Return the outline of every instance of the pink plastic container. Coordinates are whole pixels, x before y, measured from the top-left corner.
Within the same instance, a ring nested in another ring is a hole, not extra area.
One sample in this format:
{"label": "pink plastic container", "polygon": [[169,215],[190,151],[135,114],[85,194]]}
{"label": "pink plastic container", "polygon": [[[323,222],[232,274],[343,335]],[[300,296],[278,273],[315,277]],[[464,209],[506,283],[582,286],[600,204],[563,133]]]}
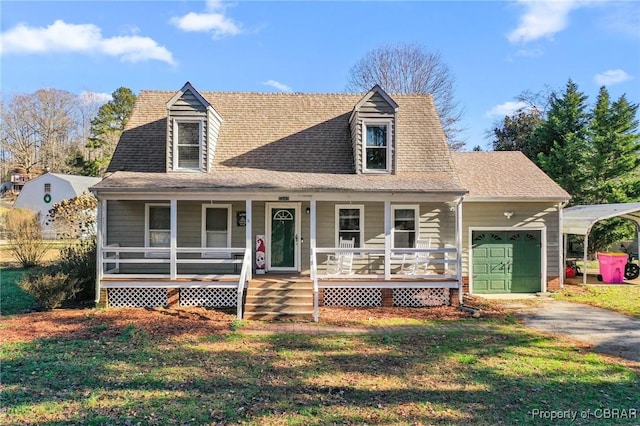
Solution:
{"label": "pink plastic container", "polygon": [[598,253],[599,270],[605,283],[624,283],[624,270],[628,257],[626,253]]}

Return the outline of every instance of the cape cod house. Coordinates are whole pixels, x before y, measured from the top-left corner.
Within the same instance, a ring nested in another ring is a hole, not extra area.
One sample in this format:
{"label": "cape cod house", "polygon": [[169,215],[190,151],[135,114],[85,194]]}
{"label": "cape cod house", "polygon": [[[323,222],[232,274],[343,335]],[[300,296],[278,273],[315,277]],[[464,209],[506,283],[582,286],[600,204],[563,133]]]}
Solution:
{"label": "cape cod house", "polygon": [[318,318],[318,306],[431,306],[460,302],[463,292],[538,292],[558,283],[561,275],[559,227],[562,205],[570,197],[521,153],[450,153],[432,98],[427,95],[389,95],[377,85],[365,94],[249,93],[199,92],[188,82],[178,92],[142,91],[108,168],[109,175],[92,189],[99,201],[97,297],[101,303],[116,306],[154,306],[189,305],[235,307],[239,317],[302,314]]}

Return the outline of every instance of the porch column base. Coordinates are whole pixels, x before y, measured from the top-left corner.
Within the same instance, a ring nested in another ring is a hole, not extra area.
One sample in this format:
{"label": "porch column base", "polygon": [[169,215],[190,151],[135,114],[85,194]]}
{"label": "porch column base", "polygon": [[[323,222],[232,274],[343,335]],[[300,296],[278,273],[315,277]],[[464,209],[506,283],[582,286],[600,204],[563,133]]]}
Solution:
{"label": "porch column base", "polygon": [[97,308],[107,308],[108,306],[108,291],[105,287],[100,289],[99,299],[98,303],[96,305]]}
{"label": "porch column base", "polygon": [[382,307],[393,307],[393,289],[389,288],[383,288],[382,290],[381,288],[382,294]]}
{"label": "porch column base", "polygon": [[459,300],[459,289],[450,289],[450,302],[451,306],[456,307],[460,305]]}
{"label": "porch column base", "polygon": [[171,288],[167,289],[167,305],[169,308],[173,308],[179,306],[179,289],[177,288]]}

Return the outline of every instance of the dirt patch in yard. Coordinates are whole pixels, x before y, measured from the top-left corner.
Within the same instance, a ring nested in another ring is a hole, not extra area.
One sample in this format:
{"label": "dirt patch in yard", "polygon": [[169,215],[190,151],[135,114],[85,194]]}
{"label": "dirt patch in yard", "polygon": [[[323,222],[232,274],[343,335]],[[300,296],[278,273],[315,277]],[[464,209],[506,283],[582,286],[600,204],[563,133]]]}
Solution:
{"label": "dirt patch in yard", "polygon": [[[0,319],[0,331],[4,342],[32,341],[39,339],[84,340],[118,336],[126,332],[139,331],[145,333],[151,338],[189,339],[232,332],[234,327],[235,313],[203,308],[183,308],[175,309],[153,308],[110,308],[108,309],[58,309],[47,312],[37,312]],[[360,326],[378,323],[382,320],[398,325],[415,320],[457,320],[471,317],[471,313],[449,306],[428,308],[349,308],[333,307],[320,309],[320,325],[344,326],[356,324]],[[482,307],[482,318],[498,318],[506,316],[505,311],[479,300],[477,305]]]}

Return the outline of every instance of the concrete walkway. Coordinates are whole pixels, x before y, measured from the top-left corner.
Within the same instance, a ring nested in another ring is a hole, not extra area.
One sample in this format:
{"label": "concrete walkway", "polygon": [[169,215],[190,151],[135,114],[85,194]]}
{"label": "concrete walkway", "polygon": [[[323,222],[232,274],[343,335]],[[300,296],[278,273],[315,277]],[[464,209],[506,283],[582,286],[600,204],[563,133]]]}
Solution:
{"label": "concrete walkway", "polygon": [[593,345],[592,349],[597,352],[613,355],[634,361],[640,362],[640,318],[631,317],[608,310],[580,304],[548,299],[535,306],[529,305],[515,301],[505,303],[505,308],[512,310],[522,319],[527,327],[549,333],[563,335]]}

